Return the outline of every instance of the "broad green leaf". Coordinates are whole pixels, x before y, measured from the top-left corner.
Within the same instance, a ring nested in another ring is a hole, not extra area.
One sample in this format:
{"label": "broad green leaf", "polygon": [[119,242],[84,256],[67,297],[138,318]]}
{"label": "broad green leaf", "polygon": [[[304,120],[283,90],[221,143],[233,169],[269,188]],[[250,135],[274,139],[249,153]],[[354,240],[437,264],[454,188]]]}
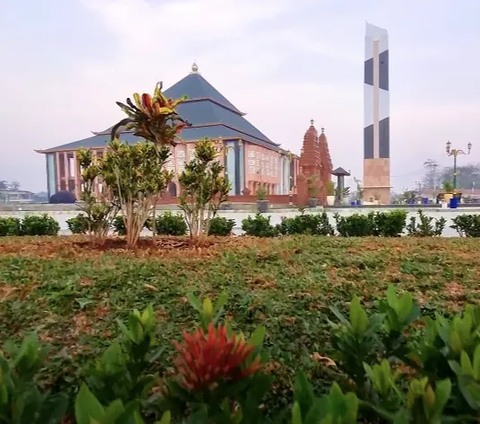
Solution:
{"label": "broad green leaf", "polygon": [[322,419],[328,418],[328,401],[325,399],[319,399],[315,399],[313,404],[303,422],[303,424],[317,424],[319,421],[323,423]]}
{"label": "broad green leaf", "polygon": [[82,384],[79,392],[75,400],[75,415],[77,424],[90,424],[92,418],[100,422],[104,416],[105,412],[104,409],[100,403],[85,384]]}
{"label": "broad green leaf", "polygon": [[148,328],[152,325],[154,320],[154,316],[153,305],[150,303],[144,310],[142,313],[141,317],[141,321],[143,325],[148,327]]}
{"label": "broad green leaf", "polygon": [[170,411],[166,411],[162,416],[161,420],[156,423],[157,424],[170,424],[171,420],[171,415]]}
{"label": "broad green leaf", "polygon": [[454,353],[460,354],[464,347],[459,332],[453,330],[450,335],[450,344],[452,349]]}
{"label": "broad green leaf", "polygon": [[298,402],[295,402],[292,411],[292,424],[302,424],[302,419],[301,410],[299,405]]}
{"label": "broad green leaf", "polygon": [[345,407],[344,414],[345,418],[343,422],[345,424],[353,424],[357,422],[358,411],[359,403],[358,399],[355,393],[349,393],[345,394]]}
{"label": "broad green leaf", "polygon": [[314,397],[313,388],[303,371],[298,371],[295,379],[294,392],[294,399],[298,404],[300,408],[303,415],[306,416],[309,410],[312,406],[314,401]]}
{"label": "broad green leaf", "polygon": [[121,416],[121,415],[125,410],[124,406],[121,400],[119,399],[118,399],[109,404],[109,405],[106,409],[104,414],[103,421],[106,424],[114,424],[117,418]]}
{"label": "broad green leaf", "polygon": [[211,317],[213,316],[213,308],[212,301],[208,297],[204,299],[203,306],[203,312],[206,316]]}
{"label": "broad green leaf", "polygon": [[216,315],[225,305],[227,303],[228,297],[226,292],[222,292],[222,293],[219,297],[215,305],[214,311],[213,314]]}
{"label": "broad green leaf", "polygon": [[439,415],[445,406],[450,397],[452,385],[449,379],[445,379],[436,383],[435,396],[435,412]]}
{"label": "broad green leaf", "polygon": [[368,326],[368,317],[365,311],[361,306],[359,298],[355,296],[352,301],[350,305],[350,322],[354,332],[356,336],[363,336]]}
{"label": "broad green leaf", "polygon": [[398,305],[398,310],[397,312],[399,316],[399,320],[404,323],[406,319],[409,315],[413,306],[413,302],[411,294],[408,292],[402,294],[399,300]]}
{"label": "broad green leaf", "polygon": [[186,295],[189,301],[191,306],[195,308],[198,312],[202,312],[204,310],[200,301],[193,293],[190,293]]}
{"label": "broad green leaf", "polygon": [[341,415],[344,407],[344,395],[336,382],[334,382],[331,388],[330,392],[328,396],[330,408],[330,413],[335,417]]}
{"label": "broad green leaf", "polygon": [[260,326],[256,328],[256,329],[253,333],[248,340],[248,344],[255,346],[260,346],[263,342],[265,335],[266,331],[264,326]]}
{"label": "broad green leaf", "polygon": [[389,306],[396,311],[398,310],[398,300],[396,294],[395,286],[391,284],[388,286],[387,293],[387,301]]}
{"label": "broad green leaf", "polygon": [[130,337],[133,342],[137,344],[140,343],[143,338],[144,334],[143,326],[142,325],[140,316],[134,315],[136,314],[132,314],[129,316],[128,323],[128,327],[130,331]]}
{"label": "broad green leaf", "polygon": [[478,382],[480,382],[480,345],[478,345],[475,350],[474,353],[473,369],[474,375],[474,379]]}
{"label": "broad green leaf", "polygon": [[461,370],[462,374],[467,375],[473,376],[473,373],[474,369],[468,355],[465,351],[462,351],[461,354],[460,360]]}

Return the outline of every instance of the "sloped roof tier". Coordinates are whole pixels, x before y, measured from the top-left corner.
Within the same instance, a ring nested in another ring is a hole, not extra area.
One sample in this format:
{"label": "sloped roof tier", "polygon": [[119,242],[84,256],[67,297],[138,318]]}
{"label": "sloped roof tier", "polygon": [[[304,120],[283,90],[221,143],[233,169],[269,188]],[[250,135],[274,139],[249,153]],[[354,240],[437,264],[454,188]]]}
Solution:
{"label": "sloped roof tier", "polygon": [[238,109],[219,92],[204,78],[198,73],[191,73],[169,88],[164,93],[167,97],[175,99],[187,95],[189,99],[210,99],[239,114],[243,114]]}
{"label": "sloped roof tier", "polygon": [[[184,128],[180,135],[186,141],[198,140],[204,137],[217,139],[221,137],[226,139],[237,138],[274,150],[278,150],[279,146],[273,142],[253,125],[244,118],[244,114],[240,111],[198,73],[194,71],[168,89],[163,93],[170,98],[179,98],[186,95],[188,100],[178,106],[178,112],[181,117],[190,123],[191,127]],[[52,152],[58,150],[72,150],[80,148],[101,147],[109,140],[111,128],[100,132],[94,132],[94,136],[52,148],[41,152]],[[140,140],[131,133],[123,133],[120,138],[132,144]],[[199,68],[195,66],[196,71]]]}
{"label": "sloped roof tier", "polygon": [[[221,125],[213,125],[204,127],[188,128],[184,129],[181,134],[181,139],[187,142],[191,141],[195,141],[205,137],[215,139],[223,138],[224,140],[235,139],[239,139],[269,148],[269,149],[278,150],[278,146],[269,142],[257,139],[231,128]],[[104,148],[110,139],[110,135],[97,135],[42,151],[44,153],[55,152],[53,151],[75,150],[85,148]],[[120,134],[120,139],[128,144],[134,144],[143,140],[130,132]]]}

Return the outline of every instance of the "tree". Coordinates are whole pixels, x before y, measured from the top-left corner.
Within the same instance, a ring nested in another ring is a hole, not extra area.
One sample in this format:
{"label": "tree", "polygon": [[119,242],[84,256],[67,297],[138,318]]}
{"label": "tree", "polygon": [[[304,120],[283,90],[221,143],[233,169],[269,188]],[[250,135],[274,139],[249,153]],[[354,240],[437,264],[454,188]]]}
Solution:
{"label": "tree", "polygon": [[5,180],[0,180],[0,190],[7,190],[9,187],[9,185],[7,181]]}
{"label": "tree", "polygon": [[161,146],[154,143],[148,142],[131,145],[122,144],[117,139],[109,143],[109,148],[104,159],[100,159],[100,174],[111,193],[113,202],[118,205],[122,212],[126,230],[127,246],[132,247],[136,245],[147,220],[155,206],[159,194],[164,192],[173,177],[173,173],[163,169],[170,155],[170,147],[165,145]]}
{"label": "tree", "polygon": [[440,183],[442,179],[437,169],[439,166],[437,162],[431,159],[426,160],[423,165],[426,172],[423,178],[422,183],[422,187],[432,190],[436,190],[440,187]]}
{"label": "tree", "polygon": [[[469,164],[464,166],[457,166],[457,189],[469,190],[476,187],[480,189],[480,164]],[[451,181],[453,174],[453,167],[447,167],[442,170],[440,176],[440,180],[444,181],[445,180]]]}
{"label": "tree", "polygon": [[[154,210],[158,196],[164,191],[174,174],[163,169],[171,153],[170,149],[171,145],[175,145],[179,132],[188,124],[176,113],[176,108],[185,98],[174,100],[166,98],[161,91],[162,86],[160,82],[155,88],[153,96],[145,93],[140,96],[137,92],[133,96],[135,104],[128,98],[126,104],[116,102],[128,116],[113,127],[111,133],[112,139],[108,144],[108,148],[103,158],[98,158],[96,164],[90,163],[89,168],[90,175],[86,175],[84,182],[101,178],[106,186],[106,194],[112,208],[117,208],[122,211],[126,232],[127,246],[132,247],[136,245],[146,221]],[[117,132],[134,129],[136,136],[144,137],[145,141],[132,145],[124,144],[116,138]]]}
{"label": "tree", "polygon": [[202,235],[208,234],[211,219],[215,216],[221,203],[225,202],[228,198],[228,194],[230,189],[230,185],[226,179],[222,176],[224,168],[218,160],[219,153],[212,140],[205,138],[196,143],[194,153],[194,159],[185,165],[185,169],[179,176],[179,181],[181,188],[181,193],[179,199],[179,203],[180,209],[184,212],[186,221],[190,231],[191,238]]}
{"label": "tree", "polygon": [[8,189],[11,190],[15,191],[19,190],[21,185],[20,184],[18,181],[12,181],[7,185],[9,186]]}
{"label": "tree", "polygon": [[87,233],[91,236],[95,237],[97,241],[103,244],[111,227],[113,220],[118,213],[119,207],[115,202],[111,202],[106,198],[105,193],[101,193],[101,198],[97,199],[95,192],[95,183],[102,173],[101,165],[93,162],[93,155],[91,150],[80,150],[77,155],[80,166],[82,170],[82,190],[80,194],[80,199],[82,202],[79,207],[85,213],[85,217],[87,229]]}

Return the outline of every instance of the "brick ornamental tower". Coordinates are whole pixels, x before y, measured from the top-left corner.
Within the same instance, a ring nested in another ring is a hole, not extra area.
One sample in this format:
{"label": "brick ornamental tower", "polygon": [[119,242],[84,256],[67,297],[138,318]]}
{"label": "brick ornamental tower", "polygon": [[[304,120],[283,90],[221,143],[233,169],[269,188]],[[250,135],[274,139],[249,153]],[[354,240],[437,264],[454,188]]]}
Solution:
{"label": "brick ornamental tower", "polygon": [[364,92],[364,175],[363,179],[364,189],[363,200],[368,201],[376,200],[381,204],[390,204],[390,133],[389,88],[389,61],[388,34],[386,30],[367,23],[365,42]]}
{"label": "brick ornamental tower", "polygon": [[320,137],[314,125],[314,121],[311,119],[311,125],[305,134],[299,162],[300,172],[297,178],[297,185],[298,201],[299,205],[307,205],[309,197],[309,185],[313,183],[318,187],[318,198],[320,203],[326,205],[326,183],[331,180],[332,164],[328,146],[327,138],[324,133],[324,129],[322,127]]}

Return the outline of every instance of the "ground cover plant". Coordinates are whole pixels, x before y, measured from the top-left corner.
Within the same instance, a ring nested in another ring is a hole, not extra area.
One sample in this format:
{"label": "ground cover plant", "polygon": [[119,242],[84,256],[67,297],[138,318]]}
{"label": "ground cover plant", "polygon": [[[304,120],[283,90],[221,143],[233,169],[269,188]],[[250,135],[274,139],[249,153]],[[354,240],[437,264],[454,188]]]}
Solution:
{"label": "ground cover plant", "polygon": [[[183,329],[189,333],[196,318],[187,298],[193,291],[201,298],[207,295],[216,300],[224,290],[230,294],[224,314],[235,330],[251,334],[258,325],[265,325],[264,350],[269,357],[268,372],[276,380],[265,400],[273,412],[291,404],[294,381],[299,370],[304,370],[318,393],[330,391],[332,380],[341,380],[334,368],[324,366],[329,357],[342,364],[336,357],[329,321],[336,321],[329,307],[335,306],[347,317],[351,298],[358,294],[369,315],[377,300],[384,298],[389,283],[395,283],[400,290],[413,292],[424,315],[431,315],[435,312],[450,314],[457,312],[466,303],[479,303],[477,284],[479,271],[474,265],[480,249],[474,240],[434,239],[348,239],[307,237],[264,240],[245,238],[225,240],[209,248],[144,250],[132,252],[123,249],[93,250],[89,244],[75,238],[59,239],[4,238],[0,243],[0,331],[2,344],[8,339],[19,340],[31,330],[37,329],[40,342],[51,346],[48,364],[40,373],[42,385],[56,389],[75,391],[85,379],[85,370],[92,367],[119,334],[117,319],[125,320],[133,308],[142,309],[151,302],[164,340],[176,340]],[[172,344],[168,342],[159,362],[159,371],[168,373],[167,360],[175,353]],[[376,364],[370,363],[374,373]]]}

